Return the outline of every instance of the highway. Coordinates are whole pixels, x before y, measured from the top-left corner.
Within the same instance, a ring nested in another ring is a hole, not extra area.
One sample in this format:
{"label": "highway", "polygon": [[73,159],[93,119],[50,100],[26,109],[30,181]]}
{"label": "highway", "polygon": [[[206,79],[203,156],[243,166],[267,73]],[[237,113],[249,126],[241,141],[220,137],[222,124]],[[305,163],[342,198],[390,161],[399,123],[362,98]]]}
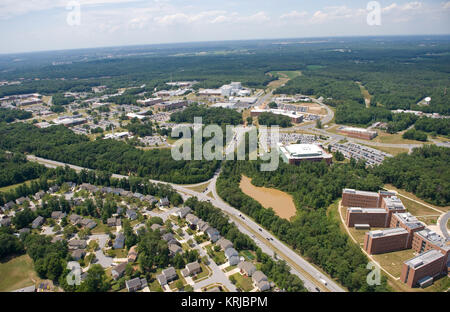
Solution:
{"label": "highway", "polygon": [[[188,188],[184,185],[175,184],[154,180],[148,180],[151,182],[171,185],[177,191],[186,199],[190,196],[194,196],[203,201],[208,201],[218,208],[225,212],[241,231],[251,237],[254,241],[263,251],[271,256],[283,259],[292,269],[291,273],[295,274],[303,281],[306,288],[312,292],[322,291],[335,292],[343,292],[347,291],[344,289],[286,245],[243,213],[224,202],[218,195],[215,187],[219,172],[216,172],[213,178],[200,184],[209,183],[207,191],[203,193],[197,192]],[[41,158],[31,155],[26,155],[29,161],[37,162],[51,168],[66,166],[78,171],[91,169]],[[119,179],[128,178],[128,176],[113,174],[112,176]],[[214,200],[205,194],[212,190]],[[323,284],[320,279],[326,280],[327,285]]]}
{"label": "highway", "polygon": [[446,239],[450,239],[450,236],[448,232],[447,225],[450,218],[450,212],[447,212],[447,213],[439,218],[439,226],[443,235],[444,235]]}

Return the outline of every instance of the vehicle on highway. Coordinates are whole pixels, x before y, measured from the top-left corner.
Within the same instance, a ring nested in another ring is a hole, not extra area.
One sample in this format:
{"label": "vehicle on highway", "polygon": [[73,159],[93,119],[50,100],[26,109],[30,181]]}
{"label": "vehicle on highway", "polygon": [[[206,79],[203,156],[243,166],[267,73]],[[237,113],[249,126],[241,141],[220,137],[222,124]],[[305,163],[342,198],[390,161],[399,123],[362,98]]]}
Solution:
{"label": "vehicle on highway", "polygon": [[321,290],[317,287],[315,287],[315,290],[319,292],[321,292]]}
{"label": "vehicle on highway", "polygon": [[262,232],[262,229],[261,228],[257,229]]}
{"label": "vehicle on highway", "polygon": [[327,282],[323,279],[322,278],[318,280],[320,281],[320,282],[326,286],[327,284]]}

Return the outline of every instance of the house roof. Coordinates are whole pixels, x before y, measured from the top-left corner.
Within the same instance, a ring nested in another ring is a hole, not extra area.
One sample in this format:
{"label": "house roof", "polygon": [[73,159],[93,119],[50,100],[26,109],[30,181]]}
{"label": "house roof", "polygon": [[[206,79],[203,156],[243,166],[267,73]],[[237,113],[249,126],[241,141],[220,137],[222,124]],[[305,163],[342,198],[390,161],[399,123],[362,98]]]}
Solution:
{"label": "house roof", "polygon": [[238,268],[242,270],[246,273],[251,273],[251,274],[256,271],[256,267],[253,264],[253,263],[246,261],[244,261],[238,264]]}
{"label": "house roof", "polygon": [[259,282],[266,280],[267,282],[267,277],[264,273],[260,271],[255,271],[257,272],[254,272],[252,276],[252,280],[256,282],[257,283],[261,283]]}
{"label": "house roof", "polygon": [[162,271],[162,274],[164,274],[164,276],[168,279],[177,275],[176,272],[176,271],[174,267],[170,267]]}

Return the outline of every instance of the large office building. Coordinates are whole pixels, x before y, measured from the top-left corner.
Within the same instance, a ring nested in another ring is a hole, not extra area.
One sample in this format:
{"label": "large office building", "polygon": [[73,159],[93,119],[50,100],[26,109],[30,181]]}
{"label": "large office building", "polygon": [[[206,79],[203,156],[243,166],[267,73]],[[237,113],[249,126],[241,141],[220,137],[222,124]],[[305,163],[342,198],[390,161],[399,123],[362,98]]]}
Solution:
{"label": "large office building", "polygon": [[327,164],[331,164],[332,160],[332,155],[327,153],[321,146],[314,144],[294,144],[292,145],[286,145],[288,146],[279,145],[280,154],[286,163],[297,165],[305,161],[319,162],[325,160]]}
{"label": "large office building", "polygon": [[390,229],[371,231],[366,233],[365,238],[364,245],[364,249],[370,254],[377,254],[395,251],[406,249],[408,248],[408,231],[402,228],[390,228]]}
{"label": "large office building", "polygon": [[447,262],[445,256],[437,250],[429,250],[429,251],[422,253],[415,257],[403,263],[400,280],[405,283],[410,287],[414,287],[418,286],[425,287],[431,285],[436,277],[440,276],[446,272],[447,268]]}
{"label": "large office building", "polygon": [[371,140],[377,136],[379,134],[375,131],[369,130],[361,128],[349,127],[341,127],[338,129],[340,133],[344,134],[350,137],[358,138],[360,139]]}
{"label": "large office building", "polygon": [[368,208],[352,207],[347,210],[346,222],[347,226],[352,227],[360,225],[367,225],[370,227],[384,227],[386,223],[386,219],[388,215],[385,209],[379,208]]}
{"label": "large office building", "polygon": [[156,98],[152,98],[141,100],[137,100],[137,103],[143,106],[150,106],[161,103],[164,101],[162,98],[158,97]]}
{"label": "large office building", "polygon": [[188,102],[185,100],[175,100],[173,101],[168,101],[159,103],[154,105],[155,108],[159,110],[170,110],[183,107],[188,105]]}
{"label": "large office building", "polygon": [[389,227],[393,213],[397,213],[406,212],[406,209],[399,198],[395,196],[395,193],[382,191],[377,193],[373,192],[369,192],[350,189],[344,189],[342,196],[342,205],[349,208],[347,210],[346,222],[347,226],[352,227],[356,225],[368,225],[372,227]]}
{"label": "large office building", "polygon": [[349,207],[372,208],[377,208],[381,207],[380,198],[380,194],[375,192],[370,192],[351,189],[344,189],[342,195],[342,205],[345,207]]}
{"label": "large office building", "polygon": [[415,233],[413,239],[412,244],[412,248],[419,253],[425,252],[433,249],[438,251],[445,255],[447,261],[448,256],[450,252],[450,242],[435,232],[429,229],[430,228],[426,228],[422,230]]}
{"label": "large office building", "polygon": [[414,237],[414,233],[425,229],[425,224],[419,221],[418,219],[408,212],[403,213],[394,213],[391,218],[390,227],[393,228],[403,228],[408,231],[408,248],[412,248],[412,242]]}

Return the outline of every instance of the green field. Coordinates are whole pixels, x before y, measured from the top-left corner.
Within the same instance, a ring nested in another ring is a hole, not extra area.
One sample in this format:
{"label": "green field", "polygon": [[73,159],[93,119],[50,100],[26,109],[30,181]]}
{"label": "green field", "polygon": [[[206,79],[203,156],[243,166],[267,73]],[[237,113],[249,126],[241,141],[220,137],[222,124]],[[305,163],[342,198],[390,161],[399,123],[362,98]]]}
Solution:
{"label": "green field", "polygon": [[235,273],[237,274],[232,275],[236,280],[236,286],[241,289],[245,292],[249,292],[250,291],[254,288],[253,286],[252,279],[249,277],[241,275],[240,273]]}
{"label": "green field", "polygon": [[39,280],[39,278],[34,270],[33,265],[31,258],[27,255],[23,255],[12,259],[6,262],[0,263],[0,292],[10,291],[18,289],[36,284]]}

